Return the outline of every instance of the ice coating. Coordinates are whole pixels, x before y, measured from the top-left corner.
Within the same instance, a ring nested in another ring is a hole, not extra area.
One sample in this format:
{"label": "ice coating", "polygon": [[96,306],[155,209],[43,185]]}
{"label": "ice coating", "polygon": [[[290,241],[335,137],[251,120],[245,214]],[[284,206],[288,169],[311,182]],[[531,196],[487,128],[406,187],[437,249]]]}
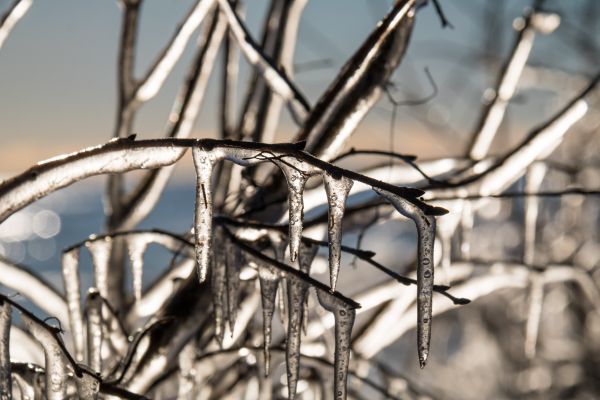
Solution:
{"label": "ice coating", "polygon": [[232,243],[228,243],[227,247],[226,262],[226,280],[227,302],[227,307],[229,326],[232,336],[234,332],[234,328],[237,317],[238,306],[240,294],[240,272],[243,260],[242,254],[240,249]]}
{"label": "ice coating", "polygon": [[346,200],[354,182],[346,177],[337,178],[328,173],[323,173],[323,179],[328,201],[328,224],[329,254],[330,286],[332,291],[335,291],[340,268],[341,258],[342,220],[344,213]]}
{"label": "ice coating", "polygon": [[79,265],[80,248],[75,248],[62,254],[61,261],[61,265],[67,305],[69,317],[69,322],[75,350],[75,357],[78,362],[83,362],[84,358],[85,342],[81,304]]}
{"label": "ice coating", "polygon": [[[305,243],[301,247],[298,259],[299,269],[303,272],[309,275],[311,269],[312,263],[318,252],[319,246],[311,243]],[[302,317],[302,328],[305,335],[308,324],[308,312],[303,312]],[[304,310],[308,310],[308,296],[304,296]]]}
{"label": "ice coating", "polygon": [[130,260],[130,264],[132,271],[132,277],[135,300],[140,301],[142,294],[143,257],[144,253],[149,243],[144,236],[130,236],[127,240],[127,247]]}
{"label": "ice coating", "polygon": [[64,354],[62,349],[55,338],[46,328],[23,312],[20,318],[32,336],[43,346],[45,357],[46,400],[64,400],[66,397],[67,383],[69,372],[68,362]]}
{"label": "ice coating", "polygon": [[78,395],[78,399],[83,400],[94,400],[98,398],[98,394],[100,386],[99,380],[95,377],[88,373],[83,373],[81,377],[76,379],[77,385]]}
{"label": "ice coating", "polygon": [[[225,328],[225,322],[227,318],[227,304],[225,296],[225,291],[227,279],[226,276],[226,255],[222,247],[218,247],[213,250],[214,252],[212,261],[211,278],[211,284],[212,298],[215,321],[215,337],[218,342],[220,347],[222,347]],[[224,239],[221,230],[217,229],[215,233],[216,240],[222,243]]]}
{"label": "ice coating", "polygon": [[279,162],[278,165],[284,173],[288,185],[289,233],[290,261],[295,261],[298,255],[301,242],[304,209],[303,200],[303,195],[304,187],[308,178],[306,174],[294,166],[289,165],[285,163]]}
{"label": "ice coating", "polygon": [[347,385],[349,361],[351,346],[351,338],[352,330],[355,318],[355,309],[346,304],[332,294],[322,290],[317,290],[317,295],[320,305],[334,314],[335,326],[334,384],[334,398],[337,400],[342,400],[346,399],[347,393]]}
{"label": "ice coating", "polygon": [[207,151],[200,147],[196,146],[192,151],[193,159],[196,172],[197,183],[196,188],[196,205],[194,226],[195,238],[195,246],[199,281],[203,282],[206,278],[208,268],[211,249],[212,221],[213,207],[211,183],[213,167],[218,160],[223,156],[212,151]]}
{"label": "ice coating", "polygon": [[102,326],[102,300],[97,290],[93,289],[89,290],[85,305],[86,309],[87,321],[88,358],[88,365],[95,371],[100,372],[102,367],[101,350],[103,337]]}
{"label": "ice coating", "polygon": [[276,296],[280,278],[277,271],[272,266],[259,264],[258,268],[263,318],[264,357],[265,359],[265,375],[268,375],[270,371],[270,351],[269,351],[271,340],[271,328],[272,320],[275,309]]}
{"label": "ice coating", "polygon": [[397,195],[378,188],[374,188],[375,191],[384,197],[392,204],[397,211],[408,218],[412,219],[416,225],[418,238],[417,265],[417,335],[419,360],[421,369],[425,367],[430,347],[432,315],[432,295],[434,280],[434,273],[433,256],[436,225],[434,217],[425,215],[418,207]]}
{"label": "ice coating", "polygon": [[110,260],[110,256],[112,245],[112,240],[110,237],[106,237],[101,240],[90,240],[85,244],[91,254],[94,270],[94,276],[95,286],[98,290],[101,296],[108,299],[108,277]]}
{"label": "ice coating", "polygon": [[10,340],[11,316],[12,306],[7,301],[1,300],[0,307],[0,400],[10,400],[12,397],[12,389],[11,366],[9,346]]}
{"label": "ice coating", "polygon": [[288,323],[286,349],[286,362],[288,385],[288,399],[295,399],[299,374],[300,360],[301,335],[302,331],[303,317],[305,311],[306,299],[306,294],[310,285],[294,276],[290,275],[286,277],[287,284],[288,306]]}

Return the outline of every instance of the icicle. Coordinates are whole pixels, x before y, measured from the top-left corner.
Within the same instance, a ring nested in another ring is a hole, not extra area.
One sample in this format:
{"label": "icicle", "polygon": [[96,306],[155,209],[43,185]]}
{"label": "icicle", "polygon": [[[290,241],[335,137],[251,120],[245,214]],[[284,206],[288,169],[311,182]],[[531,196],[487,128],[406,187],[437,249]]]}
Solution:
{"label": "icicle", "polygon": [[132,277],[135,300],[140,301],[142,294],[142,286],[143,264],[143,256],[148,245],[146,238],[142,236],[130,236],[127,241],[127,247],[130,260],[130,265],[132,272]]}
{"label": "icicle", "polygon": [[290,261],[295,261],[297,257],[301,243],[304,207],[303,202],[303,192],[308,176],[296,167],[281,162],[276,163],[283,172],[286,178],[288,185],[289,231]]}
{"label": "icicle", "polygon": [[77,383],[78,397],[79,400],[95,400],[98,398],[98,394],[100,386],[99,380],[95,377],[88,373],[83,373],[81,378],[76,379]]}
{"label": "icicle", "polygon": [[[225,320],[228,319],[226,307],[227,307],[227,301],[225,297],[226,280],[226,256],[225,249],[218,247],[213,250],[212,268],[211,273],[211,284],[212,298],[215,321],[215,337],[218,342],[220,347],[222,348],[225,329]],[[219,243],[224,243],[224,238],[220,229],[217,229],[215,233],[216,239]]]}
{"label": "icicle", "polygon": [[312,263],[317,254],[319,246],[311,243],[307,243],[302,246],[300,250],[298,261],[300,271],[301,271],[307,274],[310,274]]}
{"label": "icicle", "polygon": [[302,326],[305,309],[306,294],[309,287],[307,283],[292,275],[286,277],[287,284],[288,304],[288,324],[286,348],[286,362],[288,385],[288,398],[293,399],[295,398],[300,366],[300,353]]}
{"label": "icicle", "polygon": [[33,336],[42,346],[44,350],[45,358],[46,400],[64,400],[66,397],[67,381],[69,377],[69,368],[67,360],[61,347],[54,336],[42,325],[23,312],[21,319],[28,330]]}
{"label": "icicle", "polygon": [[258,264],[259,279],[261,294],[263,317],[264,356],[265,360],[265,375],[268,375],[270,371],[270,357],[271,329],[272,320],[275,308],[276,296],[280,278],[277,271],[271,266]]}
{"label": "icicle", "polygon": [[282,282],[280,282],[280,287],[277,294],[277,299],[276,299],[278,315],[279,319],[284,327],[284,331],[286,329],[286,325],[288,312],[287,307],[287,286]]}
{"label": "icicle", "polygon": [[62,254],[61,263],[64,285],[69,316],[69,320],[70,328],[73,339],[75,351],[75,357],[78,362],[84,362],[84,356],[85,341],[80,295],[79,257],[80,253],[79,246],[69,251]]}
{"label": "icicle", "polygon": [[418,239],[417,286],[417,319],[418,350],[420,367],[424,369],[429,352],[431,333],[432,305],[432,293],[434,281],[434,273],[433,256],[435,237],[435,230],[436,226],[434,217],[425,215],[418,207],[399,196],[381,189],[374,188],[375,191],[386,198],[396,209],[401,214],[413,220],[417,228]]}
{"label": "icicle", "polygon": [[109,298],[108,291],[108,278],[110,258],[112,244],[112,240],[109,236],[102,240],[92,240],[95,238],[90,236],[90,241],[86,242],[86,246],[91,253],[94,270],[94,274],[95,286],[98,290],[101,296],[105,298]]}
{"label": "icicle", "polygon": [[88,347],[88,364],[95,372],[102,372],[102,365],[101,352],[103,336],[102,333],[102,301],[97,290],[91,287],[88,292],[88,296],[86,300],[87,329]]}
{"label": "icicle", "polygon": [[199,147],[194,147],[192,151],[197,178],[195,222],[194,225],[196,255],[199,281],[202,282],[206,279],[211,249],[212,221],[213,207],[211,183],[213,169],[214,165],[222,156],[218,155],[212,151],[207,151]]}
{"label": "icicle", "polygon": [[334,375],[334,398],[337,400],[342,400],[346,399],[349,361],[351,346],[351,335],[355,317],[355,310],[337,298],[332,294],[322,290],[317,290],[317,296],[320,304],[327,310],[334,314],[335,324],[335,343],[334,366],[335,370]]}
{"label": "icicle", "polygon": [[0,400],[10,400],[12,397],[12,390],[11,367],[9,344],[10,342],[11,315],[12,307],[8,301],[0,300],[2,302],[0,306]]}
{"label": "icicle", "polygon": [[227,306],[229,326],[232,336],[234,332],[234,328],[237,317],[240,293],[240,272],[243,260],[243,257],[240,248],[234,244],[229,242],[227,246],[226,263],[226,278],[227,300]]}
{"label": "icicle", "polygon": [[[310,274],[312,263],[318,252],[319,247],[317,245],[310,243],[302,245],[301,247],[298,259],[299,269],[306,274]],[[308,324],[308,312],[302,312],[302,328],[305,336]],[[308,310],[308,296],[304,296],[304,310]]]}
{"label": "icicle", "polygon": [[328,201],[328,222],[329,254],[330,286],[332,291],[335,291],[341,262],[342,219],[344,213],[346,200],[354,182],[346,177],[338,179],[327,173],[323,173],[323,179]]}

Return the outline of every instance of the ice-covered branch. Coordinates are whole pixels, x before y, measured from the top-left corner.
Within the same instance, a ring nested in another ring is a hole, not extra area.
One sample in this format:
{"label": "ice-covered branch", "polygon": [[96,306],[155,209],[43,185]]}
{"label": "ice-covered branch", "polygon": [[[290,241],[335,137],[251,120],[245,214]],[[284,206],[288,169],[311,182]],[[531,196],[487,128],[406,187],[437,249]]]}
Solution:
{"label": "ice-covered branch", "polygon": [[475,160],[482,160],[487,154],[490,146],[503,120],[506,109],[515,92],[518,83],[532,48],[536,32],[547,34],[553,32],[558,26],[561,18],[556,14],[551,14],[531,9],[524,18],[517,19],[513,25],[520,31],[509,58],[501,71],[491,100],[487,104],[470,148],[469,157]]}
{"label": "ice-covered branch", "polygon": [[228,0],[218,0],[222,12],[226,15],[230,29],[242,51],[249,63],[259,68],[265,81],[269,84],[274,92],[278,94],[288,103],[293,116],[299,121],[304,121],[310,109],[308,102],[298,89],[285,73],[278,68],[269,57],[264,54],[229,2]]}
{"label": "ice-covered branch", "polygon": [[203,20],[213,5],[214,0],[198,0],[187,15],[161,53],[157,58],[137,87],[135,91],[135,96],[138,101],[144,102],[150,99],[156,95],[167,77],[183,52],[191,36]]}
{"label": "ice-covered branch", "polygon": [[408,44],[413,25],[415,10],[415,0],[404,0],[397,2],[389,14],[378,24],[376,28],[361,46],[346,63],[336,78],[321,97],[295,139],[307,141],[307,151],[327,161],[335,156],[360,122],[381,96],[382,88],[401,61]]}
{"label": "ice-covered branch", "polygon": [[249,165],[259,161],[247,159],[248,154],[254,155],[265,151],[287,159],[293,159],[305,164],[316,171],[324,171],[338,177],[345,177],[374,187],[383,189],[403,197],[429,215],[443,215],[446,211],[442,208],[429,206],[418,198],[423,192],[417,189],[398,187],[324,162],[304,152],[297,145],[285,144],[274,145],[246,142],[224,141],[208,139],[163,139],[135,141],[133,137],[111,141],[107,144],[87,149],[80,152],[62,156],[39,163],[23,173],[5,181],[0,184],[0,221],[4,221],[8,216],[27,205],[55,191],[85,178],[97,175],[121,173],[138,169],[148,169],[157,168],[172,164],[182,157],[187,148],[198,146],[210,151],[227,153],[226,158],[242,165]]}
{"label": "ice-covered branch", "polygon": [[13,28],[17,23],[25,14],[31,6],[33,0],[15,0],[14,2],[6,12],[0,19],[0,49],[4,42],[10,33]]}
{"label": "ice-covered branch", "polygon": [[16,264],[0,256],[0,284],[9,289],[16,291],[30,301],[49,315],[57,318],[62,321],[69,321],[68,316],[67,303],[61,294],[48,282],[36,274],[29,268],[25,266]]}

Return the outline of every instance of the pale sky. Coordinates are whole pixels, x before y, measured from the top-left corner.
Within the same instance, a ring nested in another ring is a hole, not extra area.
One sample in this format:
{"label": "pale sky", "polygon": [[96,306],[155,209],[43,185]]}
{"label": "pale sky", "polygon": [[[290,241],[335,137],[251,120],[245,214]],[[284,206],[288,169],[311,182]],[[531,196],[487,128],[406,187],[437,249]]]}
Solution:
{"label": "pale sky", "polygon": [[[36,161],[107,141],[112,135],[116,105],[116,63],[120,18],[120,12],[115,1],[34,0],[31,9],[18,24],[0,50],[0,174],[18,173]],[[394,78],[399,99],[420,98],[431,92],[422,69],[428,67],[439,87],[439,95],[427,105],[400,109],[396,124],[397,143],[426,155],[459,154],[477,119],[482,91],[494,81],[496,66],[486,66],[480,59],[487,52],[502,56],[506,54],[515,35],[510,25],[529,1],[505,0],[494,21],[498,29],[494,36],[484,35],[491,22],[485,16],[485,0],[440,0],[455,29],[442,29],[431,5],[419,11],[410,49]],[[330,67],[297,73],[296,82],[313,104],[349,56],[361,43],[391,4],[385,0],[309,0],[302,20],[296,58],[298,64],[322,60],[330,61]],[[537,39],[532,56],[533,62],[591,75],[599,63],[576,45],[574,29],[578,26],[593,38],[600,39],[600,24],[590,25],[586,18],[585,0],[555,0],[546,2],[549,9],[560,11],[564,22],[555,34]],[[189,0],[144,0],[136,65],[138,77],[143,73],[168,39],[193,2]],[[193,40],[158,96],[142,107],[134,130],[140,138],[160,137],[173,100],[193,52]],[[537,90],[526,94],[510,112],[508,119],[524,130],[561,103],[552,93]],[[371,143],[372,135],[364,133],[375,131],[386,149],[390,122],[390,105],[384,98],[356,133],[357,143]],[[215,126],[217,91],[211,86],[195,130],[196,136],[211,135]],[[259,37],[259,23],[266,10],[266,0],[246,0],[246,13],[255,37]],[[279,136],[284,138],[296,129],[287,122]],[[1,14],[13,0],[0,0]]]}

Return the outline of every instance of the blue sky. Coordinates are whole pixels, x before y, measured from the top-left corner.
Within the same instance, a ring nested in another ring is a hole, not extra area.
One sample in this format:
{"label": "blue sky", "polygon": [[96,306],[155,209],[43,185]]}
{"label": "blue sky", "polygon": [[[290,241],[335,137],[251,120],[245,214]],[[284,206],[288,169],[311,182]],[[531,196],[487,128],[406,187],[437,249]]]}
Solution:
{"label": "blue sky", "polygon": [[[116,105],[116,62],[121,13],[115,1],[35,0],[32,7],[0,50],[0,171],[18,172],[37,160],[107,141],[112,135]],[[400,110],[396,125],[397,141],[428,156],[460,153],[477,118],[482,91],[494,81],[494,69],[481,61],[485,52],[500,57],[506,54],[515,35],[510,24],[530,2],[521,0],[505,0],[492,21],[484,16],[489,0],[441,0],[455,29],[442,29],[431,6],[419,11],[409,53],[394,77],[397,98],[418,98],[431,92],[422,69],[429,68],[440,89],[437,99],[426,105]],[[309,0],[302,21],[296,55],[296,63],[329,60],[330,67],[299,73],[295,78],[313,104],[349,55],[357,48],[391,4],[385,0]],[[585,19],[585,0],[547,0],[548,8],[560,11],[564,22],[555,34],[536,40],[531,62],[586,74],[592,74],[597,63],[572,43],[573,27],[579,26],[594,38],[600,38],[599,23],[592,27]],[[138,77],[143,73],[168,39],[193,2],[188,0],[146,0],[143,6],[136,66]],[[157,137],[161,135],[170,107],[191,57],[193,47],[192,42],[158,96],[141,108],[135,129],[140,137]],[[564,99],[542,89],[531,91],[511,110],[510,119],[520,130],[514,136],[550,113]],[[390,104],[384,100],[362,125],[356,135],[358,142],[369,132],[376,131],[380,140],[386,140],[390,125]],[[210,134],[214,131],[217,91],[211,87],[195,130],[197,136]],[[255,36],[259,37],[261,19],[266,11],[267,0],[247,0],[246,7],[248,22]],[[283,139],[295,129],[285,121],[279,136]],[[499,26],[491,41],[485,33],[490,24]],[[0,13],[13,1],[0,0]]]}

